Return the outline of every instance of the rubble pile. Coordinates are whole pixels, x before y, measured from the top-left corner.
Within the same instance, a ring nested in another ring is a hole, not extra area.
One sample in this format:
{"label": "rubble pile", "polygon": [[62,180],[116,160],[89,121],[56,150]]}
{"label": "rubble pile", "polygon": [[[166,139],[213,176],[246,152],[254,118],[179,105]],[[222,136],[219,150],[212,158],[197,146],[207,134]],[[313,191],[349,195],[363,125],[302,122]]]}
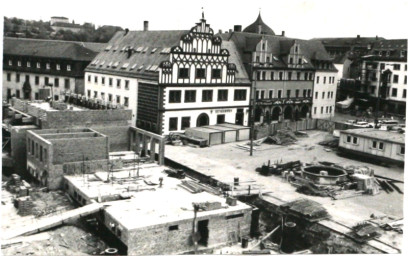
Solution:
{"label": "rubble pile", "polygon": [[[288,128],[286,129],[284,129],[276,131],[272,136],[268,136],[264,143],[267,143],[281,145],[288,145],[296,143],[297,141],[298,140],[296,135],[293,131]],[[302,132],[301,136],[304,137],[304,135]]]}

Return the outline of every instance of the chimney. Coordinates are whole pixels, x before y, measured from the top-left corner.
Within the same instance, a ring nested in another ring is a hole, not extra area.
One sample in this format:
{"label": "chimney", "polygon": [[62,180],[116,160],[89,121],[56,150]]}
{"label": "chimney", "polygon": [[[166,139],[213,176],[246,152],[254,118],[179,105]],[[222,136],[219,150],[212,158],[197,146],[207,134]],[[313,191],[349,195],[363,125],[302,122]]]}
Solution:
{"label": "chimney", "polygon": [[360,35],[357,35],[358,40],[360,37]]}
{"label": "chimney", "polygon": [[261,34],[262,32],[262,25],[258,25],[258,33]]}
{"label": "chimney", "polygon": [[126,36],[128,34],[129,30],[127,27],[125,30],[124,36]]}
{"label": "chimney", "polygon": [[282,37],[286,36],[285,35],[285,31],[282,31]]}
{"label": "chimney", "polygon": [[242,28],[242,26],[240,25],[234,25],[234,32],[241,32]]}
{"label": "chimney", "polygon": [[148,21],[144,21],[144,31],[148,31],[149,22]]}

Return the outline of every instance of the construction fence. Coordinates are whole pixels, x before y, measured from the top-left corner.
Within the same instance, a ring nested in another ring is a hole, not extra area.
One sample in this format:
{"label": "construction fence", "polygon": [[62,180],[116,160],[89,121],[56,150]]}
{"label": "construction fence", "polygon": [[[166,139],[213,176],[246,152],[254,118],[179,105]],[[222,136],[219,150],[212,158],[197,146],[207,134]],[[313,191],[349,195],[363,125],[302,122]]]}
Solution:
{"label": "construction fence", "polygon": [[266,123],[255,125],[255,139],[259,139],[274,134],[276,131],[284,129],[289,129],[293,131],[318,130],[326,131],[331,133],[335,130],[342,130],[360,128],[350,125],[336,121],[321,119],[313,119],[307,118],[309,119],[304,119],[297,121],[284,121],[279,123],[275,123],[267,124]]}

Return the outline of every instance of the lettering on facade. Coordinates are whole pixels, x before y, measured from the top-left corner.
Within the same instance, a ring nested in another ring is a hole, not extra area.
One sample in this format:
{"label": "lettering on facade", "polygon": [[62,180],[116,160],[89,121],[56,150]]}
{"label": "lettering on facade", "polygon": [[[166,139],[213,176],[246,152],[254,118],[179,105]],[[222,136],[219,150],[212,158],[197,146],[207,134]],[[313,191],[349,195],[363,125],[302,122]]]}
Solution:
{"label": "lettering on facade", "polygon": [[214,111],[216,112],[214,113],[231,113],[232,111],[232,109],[219,109]]}

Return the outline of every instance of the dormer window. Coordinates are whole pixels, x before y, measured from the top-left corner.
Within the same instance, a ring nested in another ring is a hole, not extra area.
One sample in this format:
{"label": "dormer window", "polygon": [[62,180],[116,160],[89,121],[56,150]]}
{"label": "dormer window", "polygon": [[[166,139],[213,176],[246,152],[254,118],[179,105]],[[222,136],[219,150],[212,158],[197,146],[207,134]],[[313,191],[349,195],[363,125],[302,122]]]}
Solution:
{"label": "dormer window", "polygon": [[387,51],[386,54],[387,57],[391,56],[390,55],[390,51]]}
{"label": "dormer window", "polygon": [[31,63],[28,61],[27,60],[26,66],[30,68],[31,67]]}
{"label": "dormer window", "polygon": [[20,68],[21,66],[21,61],[18,61],[17,63]]}
{"label": "dormer window", "polygon": [[266,48],[266,44],[264,43],[262,43],[262,50],[265,50]]}
{"label": "dormer window", "polygon": [[50,69],[50,63],[46,63],[46,69]]}
{"label": "dormer window", "polygon": [[290,57],[289,62],[289,64],[293,64],[293,59],[294,58]]}
{"label": "dormer window", "polygon": [[67,71],[71,71],[71,65],[67,65]]}
{"label": "dormer window", "polygon": [[400,57],[406,57],[406,51],[402,50],[400,53]]}
{"label": "dormer window", "polygon": [[37,62],[36,67],[38,68],[42,67],[41,66],[40,62]]}
{"label": "dormer window", "polygon": [[300,57],[298,60],[298,64],[301,65],[302,63],[302,59]]}
{"label": "dormer window", "polygon": [[299,52],[298,51],[298,46],[295,46],[295,53]]}

